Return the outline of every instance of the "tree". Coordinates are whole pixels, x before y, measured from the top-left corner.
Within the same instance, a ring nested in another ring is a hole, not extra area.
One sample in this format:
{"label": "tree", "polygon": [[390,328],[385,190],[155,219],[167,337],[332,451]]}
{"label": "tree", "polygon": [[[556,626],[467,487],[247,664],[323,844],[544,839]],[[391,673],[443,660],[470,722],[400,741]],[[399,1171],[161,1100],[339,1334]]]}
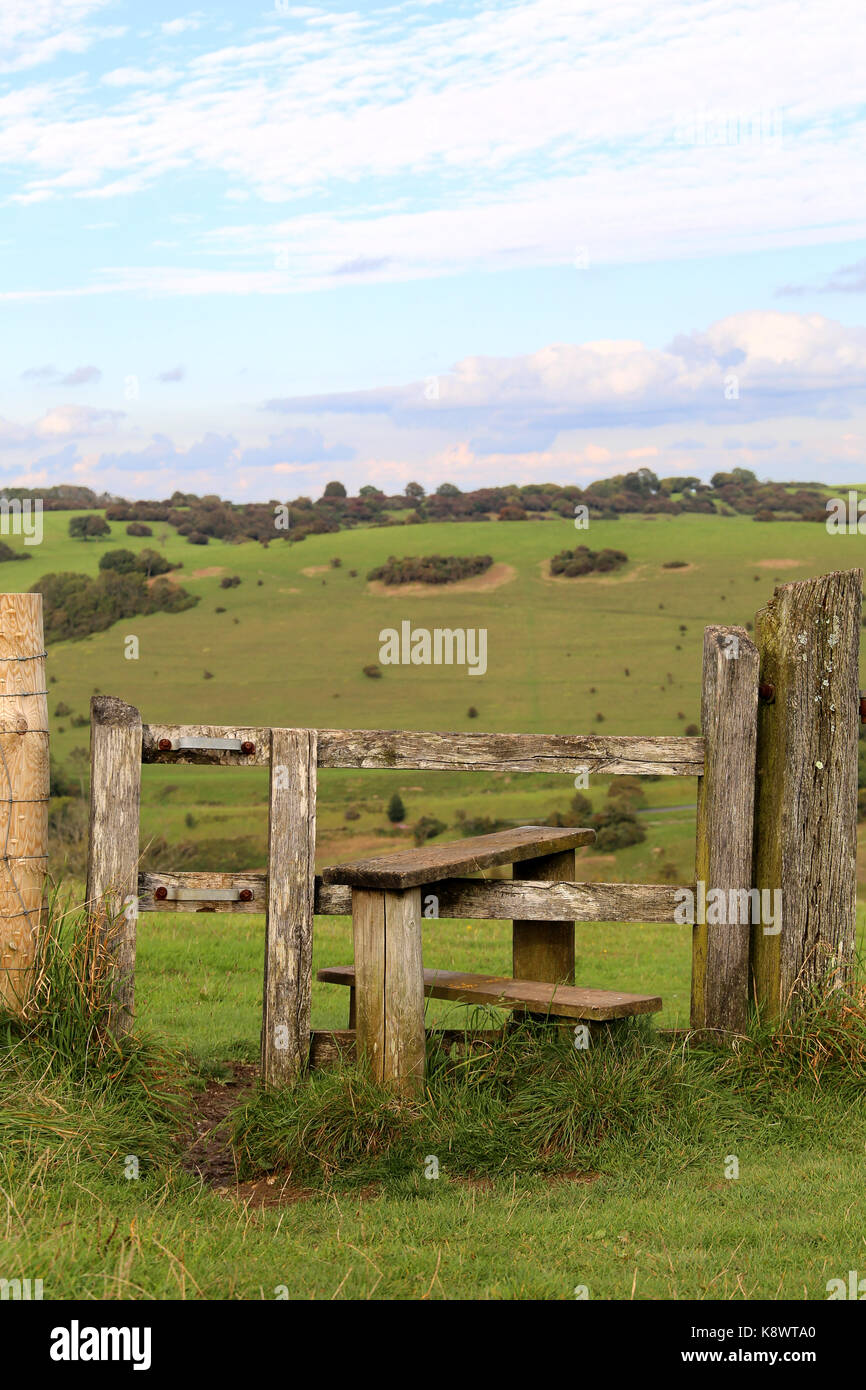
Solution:
{"label": "tree", "polygon": [[347,494],[345,486],[340,481],[331,481],[326,484],[324,491],[324,497],[346,498]]}
{"label": "tree", "polygon": [[392,824],[398,824],[404,822],[406,817],[406,810],[403,802],[398,792],[395,792],[390,799],[387,810],[387,817]]}
{"label": "tree", "polygon": [[407,484],[404,491],[404,495],[416,502],[422,500],[425,495],[425,489],[418,483],[413,481]]}
{"label": "tree", "polygon": [[112,529],[103,517],[95,513],[83,516],[76,516],[71,519],[69,525],[69,534],[71,538],[86,540],[99,536],[110,535]]}
{"label": "tree", "polygon": [[128,573],[138,568],[136,556],[133,552],[125,549],[119,549],[104,553],[99,560],[99,569],[103,571],[112,570],[122,573]]}
{"label": "tree", "polygon": [[436,490],[437,495],[443,497],[457,497],[462,495],[459,489],[453,483],[447,482],[443,482]]}

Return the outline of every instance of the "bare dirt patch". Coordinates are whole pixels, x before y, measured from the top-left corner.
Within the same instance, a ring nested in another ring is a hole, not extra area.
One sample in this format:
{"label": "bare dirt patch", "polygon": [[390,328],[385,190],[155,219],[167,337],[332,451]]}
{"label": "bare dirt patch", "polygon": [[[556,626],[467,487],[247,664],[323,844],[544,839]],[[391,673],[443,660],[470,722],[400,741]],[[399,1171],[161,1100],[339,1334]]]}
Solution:
{"label": "bare dirt patch", "polygon": [[766,569],[772,570],[776,569],[781,570],[811,566],[814,562],[812,560],[802,559],[783,558],[781,559],[764,559],[753,562],[756,567]]}
{"label": "bare dirt patch", "polygon": [[407,594],[432,596],[441,593],[490,591],[499,588],[517,578],[517,571],[513,566],[503,563],[499,563],[492,566],[482,574],[450,583],[429,585],[421,583],[414,583],[395,585],[387,585],[378,580],[367,582],[367,592],[377,596],[402,596]]}
{"label": "bare dirt patch", "polygon": [[322,565],[318,566],[311,566],[303,568],[300,572],[304,575],[311,578],[324,573],[328,573],[331,567],[330,565]]}

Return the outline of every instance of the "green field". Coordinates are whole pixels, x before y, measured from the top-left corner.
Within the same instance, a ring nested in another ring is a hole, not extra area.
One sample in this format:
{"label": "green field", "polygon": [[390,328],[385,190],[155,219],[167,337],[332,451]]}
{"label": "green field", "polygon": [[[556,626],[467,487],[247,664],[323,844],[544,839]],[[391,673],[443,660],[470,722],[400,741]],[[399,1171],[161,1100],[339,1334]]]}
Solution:
{"label": "green field", "polygon": [[[84,720],[92,693],[119,695],[153,722],[621,734],[677,734],[699,719],[702,630],[710,622],[749,624],[778,583],[863,564],[864,538],[829,535],[822,525],[701,516],[628,516],[576,533],[568,521],[451,524],[362,529],[286,543],[194,546],[156,522],[153,539],[132,539],[114,522],[110,541],[84,543],[68,539],[69,513],[45,513],[45,540],[26,563],[5,565],[5,587],[31,588],[44,572],[95,572],[106,548],[156,546],[184,565],[176,578],[201,599],[190,611],[131,619],[82,641],[49,645],[52,756],[69,767],[89,739]],[[636,1153],[626,1144],[591,1183],[500,1171],[489,1185],[450,1178],[383,1181],[361,1195],[334,1176],[324,1192],[289,1206],[245,1207],[207,1189],[169,1160],[133,1183],[122,1178],[123,1135],[111,1160],[64,1167],[35,1126],[28,1142],[5,1159],[3,1269],[44,1274],[47,1297],[272,1297],[280,1284],[296,1297],[571,1297],[578,1283],[602,1298],[824,1298],[825,1280],[865,1264],[864,1236],[848,1214],[860,1203],[866,1120],[856,1105],[839,1118],[804,1080],[792,1112],[760,1118],[746,1106],[713,1137]],[[263,920],[255,916],[155,914],[139,918],[138,1025],[187,1050],[193,1073],[216,1074],[222,1062],[255,1060],[260,1026]],[[319,865],[411,843],[410,830],[390,826],[384,811],[394,789],[401,793],[409,825],[424,814],[441,818],[453,838],[457,813],[530,822],[566,808],[574,790],[569,776],[324,771],[319,777]],[[264,770],[145,767],[143,775],[142,848],[164,867],[263,868],[266,854],[267,786]],[[683,1026],[688,1020],[690,935],[688,927],[583,923],[577,927],[578,984],[661,993],[666,1007],[658,1023]],[[579,850],[579,875],[588,879],[655,881],[661,866],[680,883],[693,876],[695,782],[664,777],[646,784],[646,842],[611,855]],[[375,680],[362,670],[379,659],[379,632],[408,618],[414,626],[488,629],[488,672],[473,678],[462,668],[390,666]],[[389,554],[491,554],[502,583],[483,589],[405,594],[371,592],[364,576]],[[509,925],[444,921],[425,924],[425,962],[448,968],[509,972]],[[555,582],[545,577],[549,557],[580,542],[625,550],[630,561],[621,573]],[[318,918],[315,966],[351,962],[349,919]],[[347,991],[314,983],[314,1027],[345,1027]],[[588,793],[596,810],[607,796],[606,780],[591,779]],[[740,1180],[724,1180],[725,1157],[740,1158]],[[453,1005],[430,1004],[430,1018],[459,1017]],[[123,656],[128,635],[139,638],[138,660]],[[239,587],[220,589],[222,575],[240,575]]]}

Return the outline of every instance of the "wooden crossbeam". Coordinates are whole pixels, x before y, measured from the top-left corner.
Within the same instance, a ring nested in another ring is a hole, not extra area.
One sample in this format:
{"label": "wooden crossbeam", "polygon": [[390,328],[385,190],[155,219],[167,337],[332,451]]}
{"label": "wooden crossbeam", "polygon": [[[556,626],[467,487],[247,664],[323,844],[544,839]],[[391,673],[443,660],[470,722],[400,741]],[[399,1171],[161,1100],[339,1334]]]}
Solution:
{"label": "wooden crossbeam", "polygon": [[[679,892],[694,892],[694,885],[520,881],[489,879],[452,878],[425,886],[422,896],[422,912],[446,919],[494,920],[589,921],[673,923]],[[264,913],[267,899],[267,874],[248,872],[225,873],[188,871],[177,873],[140,873],[138,877],[139,911]],[[326,885],[318,875],[315,881],[315,915],[349,915],[351,911],[351,889],[343,885]],[[161,901],[154,895],[159,887],[201,891],[201,898]],[[207,892],[235,888],[252,892],[250,901],[210,901]]]}
{"label": "wooden crossbeam", "polygon": [[[701,776],[704,762],[704,740],[699,737],[672,736],[659,737],[415,732],[411,731],[317,730],[319,768],[548,772],[575,774],[583,770],[596,775],[650,775]],[[149,724],[143,726],[142,759],[143,763],[204,764],[227,766],[267,766],[269,762],[269,728]],[[248,753],[221,748],[179,748],[181,741],[206,738],[236,740],[251,747]]]}

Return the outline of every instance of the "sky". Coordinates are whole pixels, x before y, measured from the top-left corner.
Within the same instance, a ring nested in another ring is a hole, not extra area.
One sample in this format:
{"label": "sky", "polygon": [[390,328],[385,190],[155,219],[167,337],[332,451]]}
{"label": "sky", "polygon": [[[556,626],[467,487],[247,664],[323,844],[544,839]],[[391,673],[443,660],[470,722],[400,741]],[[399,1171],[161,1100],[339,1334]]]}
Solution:
{"label": "sky", "polygon": [[577,483],[645,466],[664,477],[749,467],[762,478],[862,482],[866,423],[866,103],[860,61],[866,30],[862,0],[838,0],[831,11],[812,0],[649,0],[354,4],[216,3],[204,9],[99,0],[3,0],[0,4],[0,486],[79,483],[129,497],[165,497],[177,488],[249,501],[320,495],[329,479],[401,492],[405,484]]}

